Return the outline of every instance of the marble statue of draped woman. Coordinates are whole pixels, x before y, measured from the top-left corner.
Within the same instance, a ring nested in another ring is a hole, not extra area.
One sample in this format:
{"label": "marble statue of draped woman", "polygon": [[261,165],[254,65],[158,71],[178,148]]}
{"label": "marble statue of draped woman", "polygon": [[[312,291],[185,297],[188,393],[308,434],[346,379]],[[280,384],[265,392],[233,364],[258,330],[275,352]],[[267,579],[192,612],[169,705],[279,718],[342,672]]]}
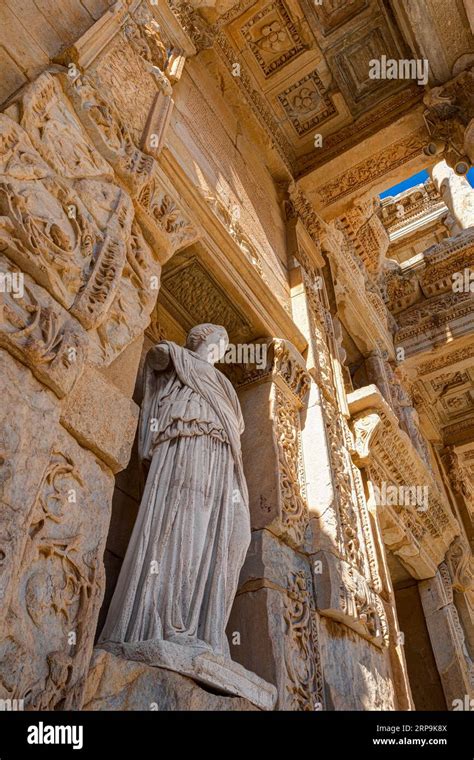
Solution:
{"label": "marble statue of draped woman", "polygon": [[151,462],[138,515],[99,642],[136,642],[163,640],[229,657],[229,650],[225,630],[236,591],[239,574],[250,542],[250,523],[247,488],[242,465],[240,437],[244,427],[238,398],[230,382],[212,365],[224,352],[229,340],[224,328],[213,325],[199,325],[190,331],[185,348],[168,341],[159,342],[147,355],[144,372],[144,393],[139,432],[139,457]]}

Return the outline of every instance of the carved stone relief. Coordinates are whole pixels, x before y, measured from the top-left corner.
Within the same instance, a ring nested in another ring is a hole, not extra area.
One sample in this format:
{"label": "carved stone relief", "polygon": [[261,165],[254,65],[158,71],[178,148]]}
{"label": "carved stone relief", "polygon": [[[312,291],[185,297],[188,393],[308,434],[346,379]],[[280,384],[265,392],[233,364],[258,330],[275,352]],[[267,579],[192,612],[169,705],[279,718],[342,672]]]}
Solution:
{"label": "carved stone relief", "polygon": [[278,99],[289,118],[298,136],[303,136],[310,132],[330,118],[337,114],[337,110],[331,98],[327,93],[317,72],[314,71],[292,84],[278,95]]}
{"label": "carved stone relief", "polygon": [[290,18],[284,4],[281,0],[273,0],[275,1],[265,6],[241,28],[241,33],[253,54],[263,74],[267,77],[273,74],[283,66],[301,53],[306,48],[299,34],[295,25]]}
{"label": "carved stone relief", "polygon": [[[26,708],[38,710],[73,708],[79,704],[93,644],[94,624],[103,596],[105,580],[102,559],[109,516],[109,507],[113,484],[112,475],[93,455],[85,451],[65,432],[58,428],[55,432],[50,459],[45,470],[33,509],[28,521],[28,536],[21,561],[21,573],[17,580],[20,593],[14,597],[6,614],[7,635],[0,643],[2,653],[0,675],[3,697],[25,700]],[[12,658],[21,668],[21,673],[9,668]]]}

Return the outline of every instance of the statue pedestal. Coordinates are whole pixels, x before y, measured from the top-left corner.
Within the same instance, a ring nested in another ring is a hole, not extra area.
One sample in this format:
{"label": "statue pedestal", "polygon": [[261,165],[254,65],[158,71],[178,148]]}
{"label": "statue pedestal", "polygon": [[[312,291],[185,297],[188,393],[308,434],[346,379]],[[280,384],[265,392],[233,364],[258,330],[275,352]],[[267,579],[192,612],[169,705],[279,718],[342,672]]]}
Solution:
{"label": "statue pedestal", "polygon": [[277,691],[275,687],[231,659],[208,652],[162,640],[148,640],[148,641],[132,643],[102,642],[99,647],[121,658],[134,661],[180,673],[221,692],[246,699],[263,710],[273,710],[277,699]]}

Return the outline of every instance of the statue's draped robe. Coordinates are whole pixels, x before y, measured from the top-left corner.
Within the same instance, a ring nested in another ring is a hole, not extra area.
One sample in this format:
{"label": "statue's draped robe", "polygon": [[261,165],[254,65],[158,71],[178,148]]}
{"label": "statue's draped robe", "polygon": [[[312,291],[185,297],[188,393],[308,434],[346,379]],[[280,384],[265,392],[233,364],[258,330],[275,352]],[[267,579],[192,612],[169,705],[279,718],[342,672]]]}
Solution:
{"label": "statue's draped robe", "polygon": [[165,343],[169,347],[170,363],[166,370],[157,373],[147,360],[144,372],[144,391],[139,434],[139,456],[151,463],[140,508],[101,636],[99,641],[132,642],[161,639],[187,645],[208,648],[219,654],[229,655],[227,639],[224,632],[236,591],[239,573],[250,542],[250,525],[247,488],[242,466],[240,435],[244,427],[239,403],[234,389],[225,376],[196,354],[173,343],[163,341],[155,350]]}

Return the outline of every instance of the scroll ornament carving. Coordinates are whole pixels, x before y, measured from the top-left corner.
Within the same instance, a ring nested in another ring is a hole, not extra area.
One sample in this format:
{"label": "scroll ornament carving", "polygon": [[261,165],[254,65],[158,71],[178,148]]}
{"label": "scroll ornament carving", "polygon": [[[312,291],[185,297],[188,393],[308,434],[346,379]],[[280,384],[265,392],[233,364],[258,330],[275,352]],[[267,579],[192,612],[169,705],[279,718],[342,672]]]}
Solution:
{"label": "scroll ornament carving", "polygon": [[467,159],[469,163],[474,163],[474,143],[472,138],[473,132],[472,126],[473,122],[474,102],[473,96],[474,86],[474,67],[461,73],[450,81],[438,87],[433,88],[424,96],[424,103],[427,107],[424,116],[426,124],[432,140],[445,143],[445,159],[450,166],[455,167],[458,162]]}
{"label": "scroll ornament carving", "polygon": [[303,571],[292,573],[288,579],[288,587],[285,599],[284,619],[286,624],[285,653],[285,661],[287,677],[287,691],[289,704],[287,709],[302,711],[312,711],[322,709],[324,705],[323,686],[323,681],[319,650],[317,615],[314,607],[312,585],[310,580]]}
{"label": "scroll ornament carving", "polygon": [[90,359],[98,364],[108,364],[128,345],[144,331],[150,320],[150,316],[156,303],[159,290],[161,267],[153,252],[144,239],[138,224],[135,220],[132,225],[131,235],[127,245],[125,263],[117,292],[104,320],[97,329],[98,342],[94,342],[91,346]]}
{"label": "scroll ornament carving", "polygon": [[369,409],[363,417],[357,418],[353,423],[355,443],[355,449],[358,460],[361,464],[367,463],[369,460],[374,436],[378,433],[381,419],[377,411],[373,410],[372,414]]}
{"label": "scroll ornament carving", "polygon": [[367,332],[371,342],[375,345],[381,341],[387,349],[393,350],[392,332],[395,328],[395,322],[383,302],[382,295],[378,287],[369,277],[362,259],[356,253],[352,242],[347,234],[341,221],[337,221],[331,225],[327,225],[321,238],[321,248],[328,252],[335,281],[336,290],[341,308],[344,309],[346,304],[351,305],[358,304],[358,312],[364,314],[363,329]]}
{"label": "scroll ornament carving", "polygon": [[330,452],[334,481],[337,489],[339,518],[343,539],[343,554],[348,560],[363,573],[365,572],[364,557],[359,537],[360,533],[358,519],[354,506],[357,502],[352,483],[352,475],[349,461],[350,457],[345,444],[343,425],[340,417],[340,413],[336,406],[323,397],[323,407],[326,430],[330,448]]}
{"label": "scroll ornament carving", "polygon": [[[130,196],[113,182],[112,167],[138,198],[136,209],[150,243],[163,259],[196,235],[194,228],[159,179],[155,161],[137,148],[114,106],[99,92],[89,77],[44,73],[19,98],[20,125],[5,115],[0,115],[0,250],[41,285],[88,330],[99,329],[99,342],[111,337],[110,345],[95,345],[95,362],[110,361],[117,352],[145,326],[157,294],[145,281],[152,275],[159,275],[159,265],[143,240],[137,224],[133,222],[134,210]],[[75,108],[75,113],[62,88],[66,90]]]}
{"label": "scroll ornament carving", "polygon": [[[374,542],[373,530],[370,519],[361,473],[358,467],[352,463],[351,467],[354,492],[357,500],[357,506],[361,524],[362,532],[364,539],[364,553],[367,564],[367,568],[364,574],[371,589],[378,594],[383,590],[383,585],[378,566],[377,554]],[[348,429],[351,439],[350,451],[353,447],[353,437]],[[347,422],[345,424],[347,428]]]}
{"label": "scroll ornament carving", "polygon": [[128,20],[124,28],[125,35],[135,51],[145,62],[147,69],[153,74],[162,93],[168,96],[172,96],[172,85],[165,72],[168,60],[168,51],[158,23],[154,18],[149,8],[143,3]]}
{"label": "scroll ornament carving", "polygon": [[197,51],[212,47],[214,40],[214,33],[211,28],[195,9],[192,4],[186,0],[167,0],[168,4],[175,15],[178,19],[183,29],[192,41]]}
{"label": "scroll ornament carving", "polygon": [[121,178],[129,186],[134,196],[150,180],[154,163],[153,158],[145,154],[135,145],[130,132],[122,120],[116,108],[96,87],[90,77],[84,74],[72,79],[67,75],[61,73],[60,78],[64,88],[74,105],[78,116],[94,142],[95,146],[107,160]]}
{"label": "scroll ornament carving", "polygon": [[304,362],[289,342],[281,339],[274,339],[273,344],[274,375],[275,374],[282,378],[286,385],[300,405],[309,391],[311,381],[305,367]]}
{"label": "scroll ornament carving", "polygon": [[392,393],[392,403],[395,413],[399,419],[401,428],[407,433],[413,445],[429,470],[432,470],[431,460],[428,445],[420,431],[420,425],[419,416],[413,404],[413,400],[410,393],[405,387],[410,385],[408,380],[402,369],[398,368],[394,371],[388,361],[386,365],[388,372],[390,386]]}
{"label": "scroll ornament carving", "polygon": [[[353,426],[356,451],[367,451],[367,435],[370,445],[369,460],[355,460],[368,467],[371,480],[380,489],[384,482],[399,487],[411,487],[424,484],[428,490],[428,509],[418,508],[413,505],[394,504],[380,505],[380,509],[390,524],[397,525],[396,534],[405,533],[405,541],[410,547],[410,559],[413,554],[413,547],[417,547],[417,553],[422,549],[423,555],[420,559],[420,577],[429,577],[444,556],[450,543],[459,532],[459,527],[449,507],[432,474],[404,431],[400,430],[397,419],[374,385],[365,390],[366,399],[365,410],[361,409],[363,391],[356,391],[348,396],[349,406],[353,414]],[[402,541],[398,540],[394,552],[401,551],[400,558],[404,561]],[[388,534],[392,542],[394,533]],[[377,415],[380,419],[378,424],[375,419]]]}
{"label": "scroll ornament carving", "polygon": [[[163,281],[163,292],[185,311],[189,320],[197,322],[206,318],[211,318],[225,326],[229,333],[234,336],[247,336],[249,329],[248,323],[241,313],[228,299],[225,294],[209,276],[206,269],[197,257],[187,258],[185,265],[168,272]],[[233,369],[242,368],[246,365],[233,365]]]}
{"label": "scroll ornament carving", "polygon": [[29,136],[35,149],[60,178],[77,179],[105,177],[113,181],[113,174],[110,166],[95,148],[90,139],[83,129],[64,93],[57,77],[45,71],[32,84],[26,87],[21,99],[21,126]]}
{"label": "scroll ornament carving", "polygon": [[[83,367],[86,354],[86,336],[77,323],[68,317],[52,299],[45,305],[44,300],[44,292],[38,286],[24,283],[23,293],[19,298],[15,293],[6,292],[1,294],[2,306],[0,320],[0,346],[4,347],[17,358],[31,368],[34,374],[60,397],[66,395],[72,388]],[[5,276],[19,274],[19,270],[4,258],[0,256],[0,269]]]}
{"label": "scroll ornament carving", "polygon": [[109,221],[108,230],[87,281],[77,296],[73,305],[71,311],[87,329],[91,329],[99,325],[104,319],[118,289],[123,268],[126,258],[126,249],[125,240],[129,237],[133,214],[133,208],[129,197],[121,191],[114,215]]}
{"label": "scroll ornament carving", "polygon": [[446,560],[449,568],[453,588],[461,592],[465,593],[473,590],[474,584],[474,562],[469,544],[464,537],[458,535],[451,545],[448,551]]}
{"label": "scroll ornament carving", "polygon": [[323,391],[334,399],[334,381],[328,339],[328,335],[332,334],[333,328],[331,314],[325,307],[321,299],[321,287],[322,277],[309,261],[306,255],[301,250],[297,256],[302,269],[303,279],[308,306],[314,355],[317,360],[318,366],[319,380]]}
{"label": "scroll ornament carving", "polygon": [[66,99],[57,80],[46,72],[26,89],[20,103],[23,115],[20,122],[30,133],[6,116],[0,116],[1,141],[0,146],[0,249],[44,287],[88,329],[95,327],[103,320],[117,289],[126,254],[125,241],[129,235],[133,212],[132,200],[121,188],[106,180],[113,177],[110,166],[103,160],[86,135]]}
{"label": "scroll ornament carving", "polygon": [[255,268],[262,279],[267,280],[263,272],[260,254],[249,238],[245,233],[241,225],[235,217],[232,212],[222,199],[214,195],[209,195],[204,196],[206,201],[215,214],[223,224],[244,254],[247,259]]}
{"label": "scroll ornament carving", "polygon": [[[343,538],[349,551],[349,558],[356,563],[367,575],[374,588],[380,590],[381,582],[379,577],[364,493],[359,471],[350,458],[349,452],[353,447],[352,435],[343,417],[338,415],[335,406],[336,395],[335,380],[332,366],[331,351],[338,351],[334,325],[330,312],[325,308],[322,298],[321,279],[303,251],[299,251],[298,258],[302,268],[303,278],[308,304],[313,344],[319,367],[320,378],[325,399],[323,405],[327,426],[330,431],[331,453],[335,483],[337,489]],[[360,525],[364,540],[362,547],[354,530],[356,515],[355,506],[360,519]],[[341,547],[344,554],[347,547]],[[337,415],[338,422],[334,421]]]}
{"label": "scroll ornament carving", "polygon": [[[107,498],[113,486],[113,479],[107,477],[93,461],[91,454],[82,453],[75,443],[70,450],[61,446],[61,440],[52,452],[29,523],[29,538],[22,564],[25,569],[19,588],[25,591],[14,597],[8,615],[12,654],[35,650],[39,656],[24,659],[21,674],[11,687],[8,683],[8,662],[1,661],[0,678],[13,698],[25,699],[28,709],[39,710],[77,708],[93,642],[93,629],[89,624],[95,617],[102,599],[104,575],[101,557],[103,550],[102,531],[106,526],[108,515],[97,512],[93,536],[81,517],[84,499],[92,505],[96,499]],[[95,478],[93,489],[85,482]],[[0,641],[1,650],[6,645]]]}
{"label": "scroll ornament carving", "polygon": [[426,131],[424,127],[413,132],[403,139],[390,145],[377,153],[351,167],[348,171],[335,177],[318,189],[319,195],[324,204],[329,205],[358,190],[369,184],[377,177],[389,172],[413,159],[421,154],[426,140]]}
{"label": "scroll ornament carving", "polygon": [[235,365],[227,370],[226,374],[230,376],[235,387],[239,388],[255,382],[272,381],[272,416],[278,463],[279,487],[281,507],[281,528],[285,538],[290,545],[300,549],[305,545],[309,529],[309,517],[306,499],[301,437],[300,412],[310,387],[311,379],[305,367],[304,360],[291,343],[285,340],[276,338],[268,341],[267,356],[267,364],[263,369],[253,365]]}
{"label": "scroll ornament carving", "polygon": [[[298,259],[302,268],[303,278],[308,304],[314,352],[318,360],[320,379],[324,396],[323,406],[330,443],[335,486],[337,490],[343,539],[342,553],[348,552],[348,557],[363,571],[367,573],[374,588],[380,589],[380,582],[368,518],[365,499],[358,469],[352,464],[349,453],[353,446],[352,435],[342,417],[338,413],[335,406],[336,392],[334,375],[332,367],[331,351],[337,351],[334,326],[330,312],[325,307],[322,300],[321,278],[304,253],[299,250]],[[353,505],[356,505],[361,523],[361,530],[364,536],[364,547],[361,546],[355,528],[357,520]]]}
{"label": "scroll ornament carving", "polygon": [[255,365],[234,365],[231,372],[232,376],[232,382],[238,387],[269,378],[277,381],[278,386],[290,397],[292,403],[299,409],[302,405],[309,390],[311,382],[310,376],[306,369],[305,362],[303,358],[296,349],[289,341],[278,338],[267,339],[267,363],[264,368],[260,368]]}
{"label": "scroll ornament carving", "polygon": [[163,246],[168,252],[166,259],[176,250],[192,242],[197,236],[196,230],[186,215],[155,175],[141,191],[138,197],[139,208],[138,215],[143,228],[144,235],[150,245],[156,244],[157,233],[163,242]]}
{"label": "scroll ornament carving", "polygon": [[341,221],[345,230],[353,244],[356,252],[363,262],[368,273],[377,276],[389,246],[389,236],[378,215],[380,202],[371,197],[357,203],[342,217]]}
{"label": "scroll ornament carving", "polygon": [[454,601],[452,580],[449,568],[447,562],[442,562],[438,569],[439,575],[444,593],[447,602],[443,607],[444,611],[450,622],[450,626],[454,634],[454,638],[456,646],[461,654],[465,665],[467,679],[472,690],[474,687],[474,663],[471,658],[466,645],[466,639],[464,630],[460,620],[458,611]]}
{"label": "scroll ornament carving", "polygon": [[366,292],[367,300],[371,305],[381,323],[387,332],[396,332],[397,324],[390,313],[388,312],[383,300],[381,293],[375,284],[372,283],[367,285]]}
{"label": "scroll ornament carving", "polygon": [[[0,114],[0,158],[1,164],[0,187],[0,250],[5,252],[25,271],[31,274],[54,295],[63,306],[70,307],[81,282],[82,272],[92,259],[95,229],[92,219],[77,196],[64,184],[57,181],[53,173],[33,147],[29,138],[20,126],[7,117]],[[68,218],[67,211],[68,206],[75,206],[75,218]]]}
{"label": "scroll ornament carving", "polygon": [[413,405],[412,393],[406,389],[411,387],[411,383],[406,373],[401,367],[393,369],[388,356],[388,352],[377,347],[366,361],[366,367],[369,379],[375,383],[398,419],[401,429],[405,431],[410,438],[412,443],[427,466],[431,470],[431,463],[428,446],[420,431],[418,414]]}
{"label": "scroll ornament carving", "polygon": [[330,226],[321,219],[304,193],[295,182],[291,182],[287,189],[289,204],[289,214],[294,215],[299,217],[312,239],[319,248],[322,234],[327,233]]}
{"label": "scroll ornament carving", "polygon": [[282,501],[282,524],[289,543],[297,547],[304,545],[309,525],[307,504],[303,491],[302,481],[303,470],[299,413],[296,407],[289,404],[282,392],[277,389],[275,395],[275,401],[274,420],[278,449],[280,496]]}

